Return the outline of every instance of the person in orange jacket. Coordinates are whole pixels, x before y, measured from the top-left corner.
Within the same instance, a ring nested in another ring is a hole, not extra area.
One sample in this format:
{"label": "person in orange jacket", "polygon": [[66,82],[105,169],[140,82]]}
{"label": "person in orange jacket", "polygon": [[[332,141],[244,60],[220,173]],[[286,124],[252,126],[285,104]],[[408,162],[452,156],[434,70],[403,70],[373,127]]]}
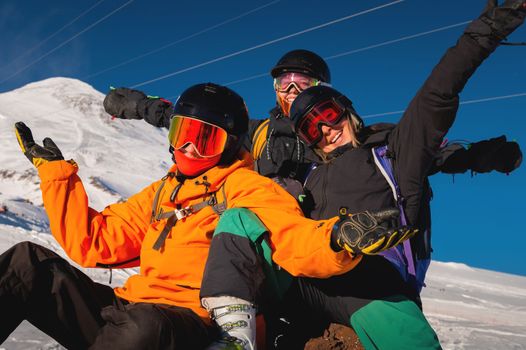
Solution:
{"label": "person in orange jacket", "polygon": [[[212,83],[193,85],[181,95],[175,106],[169,134],[170,147],[175,163],[164,178],[153,183],[124,202],[110,205],[100,212],[89,207],[87,195],[78,174],[78,165],[72,160],[67,161],[51,138],[44,138],[42,147],[35,143],[30,129],[22,121],[15,124],[16,135],[23,152],[38,170],[45,209],[49,217],[51,232],[71,259],[84,267],[140,267],[140,272],[130,277],[122,287],[113,288],[95,282],[50,250],[32,243],[20,243],[0,255],[0,308],[6,317],[0,318],[0,344],[25,318],[67,348],[116,349],[197,349],[206,347],[224,331],[238,338],[237,349],[255,349],[254,339],[231,326],[255,321],[255,307],[252,303],[234,298],[218,298],[220,302],[235,305],[226,319],[212,322],[208,316],[226,305],[208,299],[209,311],[201,306],[200,293],[205,266],[211,244],[222,235],[212,237],[222,211],[237,209],[236,215],[223,215],[222,221],[228,223],[231,216],[233,230],[245,230],[241,227],[235,228],[235,218],[250,213],[243,219],[246,224],[254,214],[266,227],[273,260],[293,275],[322,278],[347,272],[359,263],[362,254],[375,254],[391,247],[415,234],[416,230],[390,225],[398,212],[361,213],[374,224],[361,231],[352,216],[316,221],[305,218],[295,200],[275,182],[254,172],[251,157],[241,146],[248,129],[248,113],[243,99],[232,90]],[[360,244],[360,251],[333,249],[342,241]],[[236,284],[226,276],[225,283]]]}

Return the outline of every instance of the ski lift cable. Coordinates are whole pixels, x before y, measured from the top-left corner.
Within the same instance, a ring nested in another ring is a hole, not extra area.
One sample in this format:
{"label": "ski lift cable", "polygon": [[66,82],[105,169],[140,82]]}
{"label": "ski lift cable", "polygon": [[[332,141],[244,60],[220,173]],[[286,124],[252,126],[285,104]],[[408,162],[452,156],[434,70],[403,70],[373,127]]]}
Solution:
{"label": "ski lift cable", "polygon": [[5,66],[0,69],[3,70],[9,66],[15,63],[47,42],[65,29],[73,24],[81,18],[90,12],[99,5],[106,0],[100,0],[83,12],[75,18],[50,35],[32,47],[16,58],[12,60]]}
{"label": "ski lift cable", "polygon": [[258,7],[246,12],[209,27],[192,34],[185,37],[164,45],[153,50],[142,54],[112,66],[91,74],[86,76],[82,78],[83,80],[92,78],[107,72],[126,65],[156,53],[180,43],[205,33],[222,26],[249,15],[253,13],[275,4],[282,0],[274,0],[274,1]]}
{"label": "ski lift cable", "polygon": [[390,6],[406,1],[404,0],[397,0],[392,2],[353,14],[312,27],[305,29],[301,31],[277,38],[251,47],[228,54],[202,63],[195,65],[170,73],[133,85],[131,88],[135,88],[150,84],[171,77],[217,62],[233,57],[282,41],[319,29],[353,18]]}
{"label": "ski lift cable", "polygon": [[[325,60],[329,60],[349,55],[360,52],[363,52],[375,48],[392,44],[407,40],[413,39],[419,37],[431,34],[464,25],[471,22],[470,20],[462,22],[437,28],[430,30],[390,40],[375,44],[345,52],[340,53],[330,56],[324,58]],[[240,79],[223,84],[224,86],[229,86],[248,81],[266,76],[268,76],[268,72],[259,74]]]}
{"label": "ski lift cable", "polygon": [[90,25],[62,43],[30,63],[15,72],[6,78],[0,81],[0,85],[21,73],[51,54],[67,44],[82,34],[91,29],[103,21],[122,9],[132,3],[135,0],[129,0],[124,4],[119,7],[108,14],[104,16]]}
{"label": "ski lift cable", "polygon": [[268,77],[269,75],[269,73],[267,71],[266,73],[262,73],[244,78],[228,82],[229,83],[227,83],[221,85],[228,86],[229,86],[252,80],[264,77]]}
{"label": "ski lift cable", "polygon": [[[512,94],[508,95],[496,96],[485,98],[476,99],[463,101],[458,104],[463,105],[473,104],[492,101],[499,100],[507,99],[526,96],[526,91],[521,93]],[[382,113],[359,116],[363,119],[376,118],[376,117],[385,116],[396,115],[401,114],[405,112],[405,110],[400,110],[396,111]]]}
{"label": "ski lift cable", "polygon": [[465,25],[471,22],[471,20],[465,21],[458,23],[446,26],[423,32],[399,38],[372,45],[357,49],[341,53],[327,57],[324,59],[329,60],[349,55],[360,52],[387,45],[419,37],[431,34],[453,28]]}

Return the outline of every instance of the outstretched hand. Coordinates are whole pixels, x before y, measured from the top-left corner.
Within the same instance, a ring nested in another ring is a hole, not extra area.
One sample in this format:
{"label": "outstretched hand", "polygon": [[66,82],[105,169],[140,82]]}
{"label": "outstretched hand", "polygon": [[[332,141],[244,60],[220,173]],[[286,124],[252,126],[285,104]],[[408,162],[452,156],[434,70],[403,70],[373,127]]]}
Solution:
{"label": "outstretched hand", "polygon": [[393,247],[415,235],[419,230],[403,226],[399,227],[397,223],[399,215],[399,210],[394,208],[375,212],[371,212],[367,211],[354,214],[348,214],[342,211],[342,207],[340,215],[340,220],[334,225],[331,237],[332,246],[336,246],[349,252],[355,255],[363,254],[368,255],[374,255]]}
{"label": "outstretched hand", "polygon": [[489,49],[493,49],[495,45],[491,42],[505,40],[514,30],[524,23],[526,15],[526,0],[505,0],[500,6],[497,0],[488,0],[487,5],[478,19],[476,19],[467,27],[465,32],[477,41],[483,46]]}
{"label": "outstretched hand", "polygon": [[516,142],[506,140],[506,136],[502,135],[502,136],[474,143],[471,144],[468,150],[469,158],[471,162],[471,170],[480,173],[485,173],[494,170],[504,173],[509,173],[519,167],[522,161],[522,153],[519,146]]}
{"label": "outstretched hand", "polygon": [[18,142],[24,154],[32,163],[37,168],[41,165],[50,161],[65,160],[61,152],[54,142],[49,138],[45,138],[43,141],[43,147],[35,143],[30,129],[22,122],[17,122],[15,125],[15,131]]}

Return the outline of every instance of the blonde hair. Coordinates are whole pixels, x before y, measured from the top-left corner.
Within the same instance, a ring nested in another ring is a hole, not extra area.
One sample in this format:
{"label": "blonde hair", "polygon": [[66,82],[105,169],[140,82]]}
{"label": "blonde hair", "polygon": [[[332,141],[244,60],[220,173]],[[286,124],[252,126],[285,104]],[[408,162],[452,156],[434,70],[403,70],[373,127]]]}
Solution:
{"label": "blonde hair", "polygon": [[361,120],[356,116],[354,114],[350,113],[350,118],[352,130],[353,133],[351,142],[354,148],[360,147],[360,143],[358,139],[357,135],[361,130],[363,128],[363,124]]}

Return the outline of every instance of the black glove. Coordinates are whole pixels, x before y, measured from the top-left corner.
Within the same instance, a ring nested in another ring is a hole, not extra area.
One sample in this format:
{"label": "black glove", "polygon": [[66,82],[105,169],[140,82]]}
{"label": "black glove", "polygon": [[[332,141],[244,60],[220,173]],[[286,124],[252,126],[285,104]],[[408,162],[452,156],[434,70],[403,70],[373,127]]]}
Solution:
{"label": "black glove", "polygon": [[467,152],[468,157],[471,162],[471,170],[480,173],[485,173],[494,170],[504,173],[509,173],[519,167],[522,161],[522,153],[519,146],[516,142],[508,142],[505,135],[499,137],[486,140],[471,144]]}
{"label": "black glove", "polygon": [[147,99],[147,97],[143,92],[136,90],[125,88],[118,88],[110,91],[103,101],[104,108],[107,113],[115,117],[123,119],[143,119],[142,115],[138,111],[138,106],[140,102]]}
{"label": "black glove", "polygon": [[41,165],[50,161],[63,160],[64,158],[61,152],[53,141],[49,138],[45,138],[43,141],[43,147],[35,143],[30,129],[22,122],[17,122],[15,125],[15,131],[18,142],[24,154],[33,164],[37,168]]}
{"label": "black glove", "polygon": [[405,240],[410,238],[416,234],[419,230],[406,227],[398,227],[399,210],[394,208],[372,213],[368,211],[347,215],[346,211],[343,207],[340,211],[340,219],[333,227],[331,238],[331,247],[336,251],[344,249],[350,252],[354,255],[362,254],[369,255],[374,255],[397,245]]}
{"label": "black glove", "polygon": [[482,46],[490,50],[494,49],[500,41],[504,40],[518,27],[523,23],[526,16],[526,0],[506,0],[500,7],[497,0],[488,0],[486,7],[480,16],[469,24],[464,32],[474,39]]}

